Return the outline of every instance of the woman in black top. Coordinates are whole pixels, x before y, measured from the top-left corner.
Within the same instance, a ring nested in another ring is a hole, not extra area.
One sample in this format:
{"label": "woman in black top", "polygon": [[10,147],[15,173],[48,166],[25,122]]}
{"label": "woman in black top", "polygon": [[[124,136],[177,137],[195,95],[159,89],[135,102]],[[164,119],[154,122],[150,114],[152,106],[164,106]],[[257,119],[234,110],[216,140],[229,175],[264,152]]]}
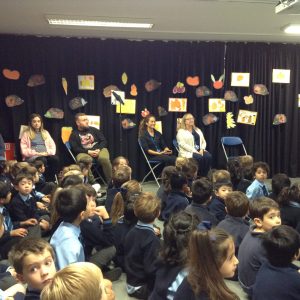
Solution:
{"label": "woman in black top", "polygon": [[149,115],[143,119],[140,124],[139,129],[139,140],[141,145],[149,159],[158,161],[163,162],[165,166],[170,165],[174,165],[175,163],[176,157],[172,155],[172,150],[169,149],[166,144],[161,133],[156,130],[155,129],[156,118],[152,115]]}

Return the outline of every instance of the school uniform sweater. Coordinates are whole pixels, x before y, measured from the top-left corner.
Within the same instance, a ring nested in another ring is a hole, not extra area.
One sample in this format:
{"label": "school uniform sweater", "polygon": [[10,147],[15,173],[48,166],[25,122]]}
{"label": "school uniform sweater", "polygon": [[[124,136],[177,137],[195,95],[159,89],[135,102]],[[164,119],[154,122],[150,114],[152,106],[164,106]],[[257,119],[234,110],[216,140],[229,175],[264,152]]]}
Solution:
{"label": "school uniform sweater", "polygon": [[210,212],[208,207],[207,205],[199,204],[193,202],[188,206],[187,206],[185,210],[187,213],[194,214],[198,217],[200,222],[209,222],[212,228],[218,224],[218,221],[214,215]]}
{"label": "school uniform sweater", "polygon": [[215,196],[214,196],[211,201],[209,205],[209,211],[215,216],[218,221],[219,222],[225,219],[226,213],[224,200],[219,197]]}
{"label": "school uniform sweater", "polygon": [[201,293],[200,295],[196,296],[193,291],[190,285],[187,280],[188,279],[184,279],[182,283],[179,287],[175,295],[173,300],[209,300],[209,298],[207,294],[205,293]]}

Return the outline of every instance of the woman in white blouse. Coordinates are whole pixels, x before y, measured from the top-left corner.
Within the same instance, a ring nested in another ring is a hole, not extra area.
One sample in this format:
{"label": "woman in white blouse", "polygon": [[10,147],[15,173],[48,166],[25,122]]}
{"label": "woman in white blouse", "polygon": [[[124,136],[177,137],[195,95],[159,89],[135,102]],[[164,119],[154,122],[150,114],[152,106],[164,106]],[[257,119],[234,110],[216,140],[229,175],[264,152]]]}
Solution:
{"label": "woman in white blouse", "polygon": [[206,176],[208,172],[211,167],[212,156],[209,152],[205,150],[206,148],[206,142],[203,134],[201,130],[195,126],[195,120],[192,114],[188,113],[183,116],[183,117],[176,137],[179,149],[179,157],[192,158],[197,159],[199,167],[198,174],[201,176]]}

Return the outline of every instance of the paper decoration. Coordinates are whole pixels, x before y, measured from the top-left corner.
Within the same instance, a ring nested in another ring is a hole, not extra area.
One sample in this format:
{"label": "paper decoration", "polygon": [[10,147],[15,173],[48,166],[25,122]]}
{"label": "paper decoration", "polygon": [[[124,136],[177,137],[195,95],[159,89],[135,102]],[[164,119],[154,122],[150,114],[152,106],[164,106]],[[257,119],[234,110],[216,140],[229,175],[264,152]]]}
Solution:
{"label": "paper decoration", "polygon": [[8,107],[12,107],[22,105],[20,104],[24,103],[24,100],[19,97],[20,96],[14,95],[9,95],[5,98],[5,102]]}
{"label": "paper decoration", "polygon": [[235,92],[231,90],[227,90],[224,95],[224,100],[233,102],[237,102],[238,100],[238,98]]}
{"label": "paper decoration", "polygon": [[273,69],[272,78],[272,82],[275,83],[290,83],[290,70],[288,69]]}
{"label": "paper decoration", "polygon": [[267,87],[263,84],[255,84],[253,88],[253,91],[255,94],[262,95],[264,96],[269,94]]}
{"label": "paper decoration", "polygon": [[216,89],[221,89],[223,87],[224,83],[224,79],[225,75],[223,73],[220,77],[216,82],[214,75],[211,74],[211,78],[213,82],[213,87]]}
{"label": "paper decoration", "polygon": [[32,87],[34,87],[45,84],[45,79],[44,75],[40,74],[35,74],[30,76],[28,81],[27,86]]}
{"label": "paper decoration", "polygon": [[126,118],[122,120],[121,123],[122,127],[124,130],[128,130],[133,128],[137,126],[136,125],[130,118]]}
{"label": "paper decoration", "polygon": [[122,75],[122,82],[125,86],[127,84],[128,78],[127,74],[124,72]]}
{"label": "paper decoration", "polygon": [[187,98],[169,98],[169,102],[168,111],[171,112],[186,112],[187,110]]}
{"label": "paper decoration", "polygon": [[69,105],[70,109],[75,110],[84,106],[88,103],[86,100],[80,97],[76,97],[74,98],[69,101]]}
{"label": "paper decoration", "polygon": [[210,98],[209,101],[209,112],[225,112],[226,110],[225,105],[225,101],[224,99],[216,98]]}
{"label": "paper decoration", "polygon": [[22,136],[24,131],[28,130],[30,128],[26,125],[21,125],[20,127],[19,134],[19,138],[20,140]]}
{"label": "paper decoration", "polygon": [[112,90],[117,91],[119,91],[119,88],[117,86],[113,85],[110,85],[108,86],[103,89],[103,93],[104,97],[109,98],[111,97],[111,92]]}
{"label": "paper decoration", "polygon": [[298,94],[298,106],[300,109],[300,94]]}
{"label": "paper decoration", "polygon": [[137,88],[135,84],[132,84],[131,86],[130,95],[135,97],[136,96],[138,95]]}
{"label": "paper decoration", "polygon": [[94,75],[78,75],[78,89],[81,90],[94,90]]}
{"label": "paper decoration", "polygon": [[205,86],[201,86],[197,88],[196,91],[196,97],[200,97],[209,96],[213,93]]}
{"label": "paper decoration", "polygon": [[184,83],[180,82],[177,82],[176,86],[173,87],[173,94],[178,94],[176,93],[181,94],[185,92],[185,90]]}
{"label": "paper decoration", "polygon": [[193,76],[195,77],[189,76],[186,78],[186,83],[190,86],[198,86],[200,82],[200,80],[199,76]]}
{"label": "paper decoration", "polygon": [[207,126],[211,124],[215,123],[220,119],[217,116],[211,113],[209,113],[207,114],[202,117],[202,121],[205,126]]}
{"label": "paper decoration", "polygon": [[72,127],[62,127],[61,130],[61,137],[64,144],[69,141],[69,139],[73,129]]}
{"label": "paper decoration", "polygon": [[226,115],[226,121],[227,129],[235,128],[236,126],[236,124],[233,117],[233,113],[232,112],[228,112]]}
{"label": "paper decoration", "polygon": [[253,95],[248,95],[250,96],[244,96],[243,98],[245,102],[246,105],[249,105],[253,103],[254,101],[253,97],[251,96]]}
{"label": "paper decoration", "polygon": [[120,103],[119,102],[113,94],[112,92],[114,92],[119,96],[120,96],[121,99],[124,103],[125,97],[125,92],[123,91],[113,91],[112,89],[111,94],[111,103],[112,105],[116,105]]}
{"label": "paper decoration", "polygon": [[64,111],[58,108],[52,108],[48,109],[46,113],[43,115],[47,118],[54,119],[63,119],[64,117]]}
{"label": "paper decoration", "polygon": [[87,119],[88,117],[89,122],[89,126],[96,128],[100,130],[100,116],[98,115],[86,115]]}
{"label": "paper decoration", "polygon": [[285,114],[277,114],[274,116],[273,125],[278,125],[283,124],[287,122],[287,118]]}
{"label": "paper decoration", "polygon": [[179,129],[181,124],[182,118],[178,118],[176,119],[177,127],[175,128]]}
{"label": "paper decoration", "polygon": [[231,86],[249,87],[250,77],[250,73],[237,73],[233,72],[231,75]]}
{"label": "paper decoration", "polygon": [[145,84],[145,88],[147,92],[151,92],[157,89],[161,86],[161,82],[159,82],[156,80],[154,79],[152,79],[148,81]]}
{"label": "paper decoration", "polygon": [[255,125],[256,123],[257,116],[257,112],[245,110],[239,110],[237,122],[240,123],[250,125]]}
{"label": "paper decoration", "polygon": [[66,96],[68,93],[68,83],[65,77],[62,77],[62,86],[64,90]]}
{"label": "paper decoration", "polygon": [[162,121],[156,121],[155,126],[155,130],[156,130],[160,132],[162,135]]}
{"label": "paper decoration", "polygon": [[116,108],[116,113],[131,114],[135,114],[136,112],[136,100],[134,99],[124,99],[124,105],[122,105],[119,103],[117,103]]}
{"label": "paper decoration", "polygon": [[145,109],[141,111],[141,115],[143,118],[147,117],[150,113],[147,108],[143,108]]}
{"label": "paper decoration", "polygon": [[15,70],[5,69],[3,69],[2,73],[5,78],[12,80],[18,80],[20,78],[20,74],[19,71]]}
{"label": "paper decoration", "polygon": [[159,117],[163,117],[167,115],[169,113],[165,110],[166,109],[161,106],[158,106],[158,113]]}

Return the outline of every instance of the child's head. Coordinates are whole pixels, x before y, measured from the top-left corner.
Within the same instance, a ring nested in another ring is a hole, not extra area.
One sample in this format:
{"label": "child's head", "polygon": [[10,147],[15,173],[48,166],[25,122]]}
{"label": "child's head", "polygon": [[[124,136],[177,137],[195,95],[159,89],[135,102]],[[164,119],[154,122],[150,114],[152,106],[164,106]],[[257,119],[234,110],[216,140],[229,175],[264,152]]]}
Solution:
{"label": "child's head", "polygon": [[88,184],[81,183],[81,184],[76,185],[76,187],[78,187],[82,189],[85,193],[87,197],[87,199],[90,199],[96,201],[97,194],[95,189],[94,189],[92,185]]}
{"label": "child's head", "polygon": [[34,166],[40,174],[43,174],[45,171],[45,166],[43,161],[39,159],[36,159],[33,163]]}
{"label": "child's head", "polygon": [[188,179],[195,179],[197,176],[198,168],[198,164],[196,160],[192,158],[177,158],[176,163],[175,165],[177,170],[185,174]]}
{"label": "child's head", "polygon": [[171,174],[170,179],[170,184],[171,190],[176,191],[185,191],[183,190],[187,187],[188,183],[187,179],[184,173],[180,172],[176,172],[176,173]]}
{"label": "child's head", "polygon": [[249,207],[249,201],[246,195],[242,192],[238,191],[235,191],[228,194],[225,200],[226,210],[228,215],[235,217],[244,217],[248,213]]}
{"label": "child's head", "polygon": [[107,299],[106,294],[104,287],[104,281],[102,273],[100,269],[95,264],[87,262],[81,262],[72,264],[57,272],[54,276],[51,283],[44,289],[41,295],[41,300],[64,300],[68,299],[85,300],[103,300]]}
{"label": "child's head", "polygon": [[[60,185],[62,188],[66,188],[78,185],[83,183],[83,176],[73,174],[71,175],[65,176],[61,182]],[[69,171],[72,172],[74,171]],[[67,172],[66,174],[68,174]]]}
{"label": "child's head", "polygon": [[243,173],[239,160],[235,158],[231,158],[233,159],[229,159],[227,163],[227,170],[228,170],[230,174],[231,180],[233,183],[238,182],[243,178]]}
{"label": "child's head", "polygon": [[253,164],[252,172],[253,178],[259,181],[260,182],[264,182],[268,177],[268,173],[269,175],[270,171],[268,164],[264,162],[257,162]]}
{"label": "child's head", "polygon": [[22,169],[22,172],[27,173],[32,176],[33,180],[33,182],[34,184],[39,181],[39,175],[38,171],[34,166],[30,165],[27,167]]}
{"label": "child's head", "polygon": [[74,223],[75,221],[79,223],[83,220],[85,216],[85,212],[87,204],[87,201],[85,192],[75,187],[70,187],[70,188],[59,191],[56,197],[55,202],[55,208],[58,214],[64,222]]}
{"label": "child's head", "polygon": [[259,231],[264,232],[270,231],[273,227],[280,225],[281,225],[281,220],[279,207],[277,203],[273,200],[269,198],[265,197],[261,197],[250,201],[249,210],[249,214],[251,218],[254,222],[256,226],[256,227]]}
{"label": "child's head", "polygon": [[218,181],[214,183],[214,192],[216,196],[224,200],[226,199],[227,194],[232,192],[232,184],[230,180],[228,181],[229,180],[224,181],[226,180],[222,181]]}
{"label": "child's head", "polygon": [[187,258],[187,252],[188,242],[192,231],[195,229],[199,222],[199,219],[194,215],[192,215],[184,211],[179,212],[179,213],[171,215],[164,225],[163,238],[163,244],[162,248],[160,252],[160,256],[165,263],[172,266],[184,266],[186,262]]}
{"label": "child's head", "polygon": [[289,226],[285,225],[280,225],[282,226],[275,227],[264,235],[263,244],[264,248],[266,249],[267,257],[269,261],[273,266],[278,267],[288,267],[291,262],[299,258],[300,244],[300,235],[296,230]]}
{"label": "child's head", "polygon": [[119,156],[115,158],[112,163],[112,169],[115,170],[120,166],[129,166],[129,162],[128,159],[122,156]]}
{"label": "child's head", "polygon": [[11,199],[11,186],[9,184],[0,181],[0,207],[4,205],[9,203]]}
{"label": "child's head", "polygon": [[159,216],[161,207],[161,203],[159,199],[151,193],[149,192],[145,192],[140,194],[138,198],[135,200],[134,207],[134,213],[138,219],[140,221],[147,224],[153,223],[155,219]]}
{"label": "child's head", "polygon": [[175,166],[178,171],[181,171],[183,165],[187,164],[189,159],[187,158],[181,157],[177,157],[175,162]]}
{"label": "child's head", "polygon": [[32,192],[33,186],[33,178],[30,174],[26,173],[19,173],[16,177],[14,181],[14,185],[16,190],[22,195],[26,196],[30,194]]}
{"label": "child's head", "polygon": [[246,156],[239,156],[239,158],[240,166],[241,166],[244,178],[249,179],[247,180],[251,180],[253,179],[252,175],[252,171],[253,163],[254,162],[253,157],[249,155],[244,155]]}
{"label": "child's head", "polygon": [[92,166],[93,159],[91,159],[93,158],[89,156],[85,156],[81,158],[80,158],[77,163],[80,168],[81,171],[84,176],[88,176],[88,174]]}
{"label": "child's head", "polygon": [[162,182],[164,189],[164,191],[168,193],[171,189],[170,184],[170,177],[172,174],[177,172],[176,167],[172,166],[167,166],[163,169],[162,174]]}
{"label": "child's head", "polygon": [[56,271],[55,267],[54,258],[54,252],[52,248],[49,243],[42,239],[36,238],[24,238],[19,241],[13,248],[9,254],[9,259],[17,274],[17,278],[23,283],[27,283],[30,288],[40,291],[48,284],[50,283]]}
{"label": "child's head", "polygon": [[113,171],[112,176],[112,181],[115,188],[117,188],[121,187],[121,185],[130,180],[131,180],[131,175],[132,171],[130,167],[128,166],[121,166],[117,168],[117,169]]}
{"label": "child's head", "polygon": [[81,190],[85,193],[87,201],[86,211],[85,212],[84,217],[85,219],[93,217],[95,215],[96,201],[96,193],[92,186],[88,184],[78,184],[80,185],[76,185],[75,187]]}
{"label": "child's head", "polygon": [[291,182],[289,178],[286,174],[282,173],[277,173],[279,174],[275,174],[272,178],[272,190],[273,194],[277,197],[283,189],[283,188],[288,187],[288,189],[291,185]]}
{"label": "child's head", "polygon": [[213,186],[211,182],[208,179],[204,178],[200,178],[202,179],[195,180],[192,185],[192,199],[194,203],[200,204],[204,204],[208,202],[211,198],[213,191]]}
{"label": "child's head", "polygon": [[188,251],[188,259],[189,273],[187,279],[196,295],[198,295],[204,292],[208,293],[210,299],[237,299],[234,293],[230,291],[222,279],[233,277],[237,267],[238,261],[235,255],[235,248],[233,238],[225,231],[219,228],[214,228],[211,230],[195,230],[191,235]]}
{"label": "child's head", "polygon": [[295,202],[300,204],[300,188],[299,184],[294,184],[290,187],[284,187],[280,193],[277,198],[277,203],[278,203],[280,207],[289,206],[290,202]]}
{"label": "child's head", "polygon": [[140,197],[140,193],[134,193],[136,194],[132,194],[125,203],[124,208],[124,222],[128,224],[136,224],[138,220],[134,212],[134,206],[136,199]]}
{"label": "child's head", "polygon": [[13,164],[11,169],[11,173],[10,173],[12,178],[15,179],[18,174],[22,172],[21,171],[22,169],[27,167],[31,165],[27,162],[18,162],[14,164]]}
{"label": "child's head", "polygon": [[213,172],[212,176],[212,180],[213,184],[220,181],[230,181],[231,179],[230,173],[226,170],[215,170],[215,172]]}

